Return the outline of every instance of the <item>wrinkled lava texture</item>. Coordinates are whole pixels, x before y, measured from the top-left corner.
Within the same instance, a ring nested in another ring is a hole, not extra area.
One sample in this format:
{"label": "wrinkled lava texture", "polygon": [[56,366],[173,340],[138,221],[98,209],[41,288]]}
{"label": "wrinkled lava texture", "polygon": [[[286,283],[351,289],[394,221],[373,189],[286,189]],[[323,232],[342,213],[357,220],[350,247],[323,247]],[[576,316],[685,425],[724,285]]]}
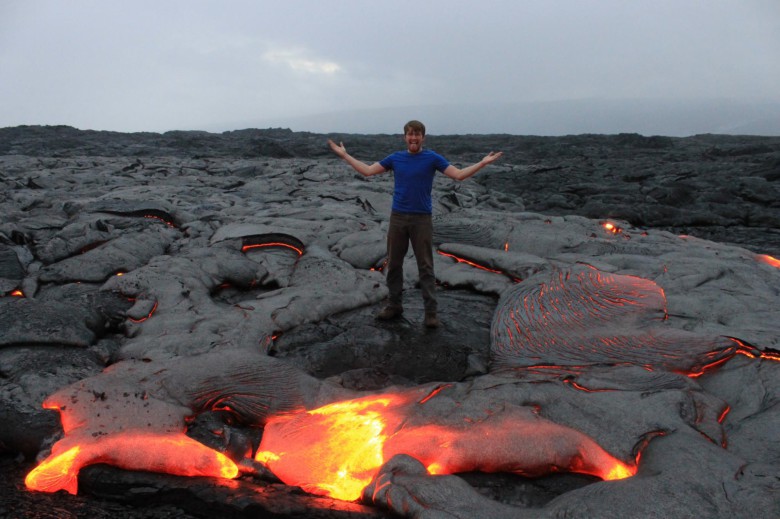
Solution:
{"label": "wrinkled lava texture", "polygon": [[[780,138],[706,135],[686,138],[648,137],[633,134],[544,137],[496,135],[429,136],[426,145],[465,167],[493,149],[505,157],[463,183],[439,177],[434,184],[434,241],[441,328],[425,330],[414,258],[406,258],[403,318],[387,323],[373,319],[386,295],[382,272],[393,175],[362,178],[331,154],[325,139],[342,140],[352,155],[371,163],[403,145],[400,135],[322,135],[276,130],[120,134],[59,127],[0,128],[0,460],[3,474],[0,517],[422,517],[432,512],[444,517],[780,517],[780,262]],[[71,492],[33,492],[24,479],[43,460],[74,452],[71,474],[46,473],[41,484]],[[325,425],[344,420],[358,438],[330,435]],[[348,479],[354,486],[337,494],[330,477]],[[239,477],[202,477],[229,466]],[[340,463],[351,456],[370,465],[347,469]]]}

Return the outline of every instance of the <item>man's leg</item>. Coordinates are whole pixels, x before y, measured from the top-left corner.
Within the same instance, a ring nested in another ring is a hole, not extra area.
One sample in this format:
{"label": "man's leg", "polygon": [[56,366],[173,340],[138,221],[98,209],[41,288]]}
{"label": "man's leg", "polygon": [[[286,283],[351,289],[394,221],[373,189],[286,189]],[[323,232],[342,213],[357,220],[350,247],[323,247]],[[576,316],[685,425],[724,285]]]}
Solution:
{"label": "man's leg", "polygon": [[430,327],[436,327],[440,324],[436,316],[437,310],[437,302],[435,294],[435,276],[434,272],[432,243],[433,235],[432,219],[431,215],[415,215],[415,223],[410,230],[410,237],[419,272],[419,281],[423,299],[426,317],[425,324]]}
{"label": "man's leg", "polygon": [[390,219],[387,237],[387,252],[386,281],[389,292],[389,305],[377,316],[383,319],[389,319],[402,314],[403,268],[404,259],[408,250],[409,238],[408,226],[406,220],[406,216],[392,213]]}

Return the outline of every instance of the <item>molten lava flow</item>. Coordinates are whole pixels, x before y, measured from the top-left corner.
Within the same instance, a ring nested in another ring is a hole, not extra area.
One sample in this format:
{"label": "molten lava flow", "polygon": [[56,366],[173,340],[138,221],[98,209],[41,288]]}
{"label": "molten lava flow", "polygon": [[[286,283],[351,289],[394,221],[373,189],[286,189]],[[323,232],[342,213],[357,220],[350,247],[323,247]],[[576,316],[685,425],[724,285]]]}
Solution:
{"label": "molten lava flow", "polygon": [[[635,468],[613,457],[587,436],[575,430],[543,419],[532,408],[508,405],[498,412],[477,411],[474,415],[463,414],[463,408],[471,406],[452,399],[452,394],[439,399],[439,394],[449,392],[450,384],[436,388],[425,397],[391,393],[334,403],[317,409],[272,419],[267,423],[256,461],[264,464],[286,484],[298,486],[308,492],[345,500],[356,500],[380,467],[394,455],[405,454],[416,458],[433,474],[451,474],[470,471],[507,472],[535,476],[563,470],[594,475],[603,479],[619,479],[634,475]],[[435,409],[434,416],[429,415],[429,409]]]}
{"label": "molten lava flow", "polygon": [[77,492],[77,477],[78,469],[74,469],[77,458],[81,450],[80,446],[75,446],[64,453],[54,457],[50,457],[41,463],[26,476],[25,483],[28,489],[47,492],[54,492],[63,489],[74,496]]}
{"label": "molten lava flow", "polygon": [[385,431],[389,414],[392,422],[398,419],[385,411],[389,406],[403,402],[401,397],[393,395],[385,395],[334,403],[305,413],[273,419],[266,426],[260,450],[255,457],[256,461],[267,464],[283,481],[296,485],[313,494],[328,495],[341,500],[356,500],[377,470],[384,462],[383,449],[386,438]]}
{"label": "molten lava flow", "polygon": [[636,468],[630,466],[616,460],[611,469],[609,469],[603,479],[607,481],[612,481],[616,480],[625,479],[633,476],[636,472]]}
{"label": "molten lava flow", "polygon": [[224,455],[183,434],[160,434],[141,431],[130,431],[120,434],[105,436],[69,447],[63,447],[61,441],[54,445],[51,455],[28,474],[24,482],[28,489],[45,492],[55,492],[62,489],[72,494],[77,494],[78,473],[82,467],[97,463],[108,463],[118,467],[130,470],[141,470],[187,476],[207,476],[233,479],[238,476],[238,468],[235,463]]}

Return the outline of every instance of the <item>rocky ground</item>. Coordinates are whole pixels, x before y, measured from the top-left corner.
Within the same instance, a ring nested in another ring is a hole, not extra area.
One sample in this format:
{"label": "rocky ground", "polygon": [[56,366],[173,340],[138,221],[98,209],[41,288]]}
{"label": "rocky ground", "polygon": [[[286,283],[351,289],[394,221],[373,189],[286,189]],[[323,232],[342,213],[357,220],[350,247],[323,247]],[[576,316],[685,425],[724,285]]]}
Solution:
{"label": "rocky ground", "polygon": [[[478,160],[489,150],[504,150],[503,160],[464,183],[436,180],[436,244],[440,251],[484,264],[511,257],[492,274],[437,254],[442,329],[424,330],[413,262],[408,264],[404,319],[382,324],[372,319],[383,299],[381,264],[391,178],[361,179],[330,154],[325,139],[342,140],[353,155],[371,162],[400,146],[400,136],[322,135],[275,130],[247,130],[217,134],[186,132],[128,134],[82,131],[67,127],[0,128],[0,207],[0,418],[5,422],[0,440],[4,478],[0,515],[11,517],[250,517],[382,517],[387,503],[348,503],[311,496],[261,474],[248,474],[233,483],[124,471],[100,464],[81,471],[79,496],[25,491],[22,478],[59,435],[57,413],[40,409],[44,397],[67,385],[99,374],[108,366],[210,354],[228,347],[257,348],[265,336],[273,336],[266,353],[299,370],[353,392],[485,379],[491,372],[491,323],[502,292],[536,272],[586,263],[607,272],[649,278],[662,287],[668,299],[669,326],[700,334],[740,338],[756,352],[779,349],[780,282],[777,268],[759,260],[765,254],[780,258],[780,138],[705,135],[686,138],[646,137],[632,134],[549,137],[495,135],[429,136],[428,145],[462,166]],[[778,388],[776,362],[739,357],[697,379],[677,374],[627,383],[619,370],[594,377],[621,389],[611,405],[646,426],[646,412],[658,412],[667,452],[696,452],[709,481],[692,488],[703,475],[656,450],[648,451],[647,472],[632,479],[671,517],[706,507],[708,517],[759,516],[780,511],[777,498],[780,453],[776,444]],[[601,499],[600,517],[630,516],[623,503],[645,499],[636,490],[607,486],[590,476],[563,474],[540,477],[465,474],[470,487],[513,512],[552,516],[579,500],[584,518]],[[617,449],[648,432],[607,423],[604,416],[561,417],[571,376],[544,378],[550,393],[544,416],[591,432]],[[722,434],[728,447],[712,450],[678,432],[689,429],[714,438]],[[640,394],[664,395],[647,409],[632,409],[631,397]],[[702,418],[725,402],[731,410],[720,425]],[[700,409],[691,416],[666,416],[659,409],[686,408],[693,400]],[[476,502],[452,500],[449,514]],[[610,219],[622,230],[606,234],[601,224]],[[281,240],[286,247],[252,247]],[[721,476],[740,466],[736,480]],[[428,481],[419,479],[410,488],[427,488]],[[763,445],[763,454],[750,454],[754,445]],[[289,246],[305,250],[300,258]],[[543,387],[535,377],[529,387]]]}
{"label": "rocky ground", "polygon": [[[615,135],[577,135],[558,137],[498,135],[428,136],[427,146],[464,165],[480,159],[487,150],[502,150],[505,156],[501,163],[475,177],[474,181],[499,193],[518,196],[527,211],[558,215],[575,214],[597,219],[611,217],[625,220],[638,227],[658,228],[722,242],[739,244],[757,252],[780,256],[780,198],[776,182],[780,177],[780,137],[701,135],[683,138],[623,134]],[[326,137],[345,142],[350,153],[366,161],[379,160],[402,143],[399,135],[323,135],[279,129],[256,130],[250,129],[221,133],[176,131],[163,134],[84,131],[64,126],[56,127],[17,127],[0,129],[0,154],[55,158],[100,156],[137,158],[140,167],[146,157],[171,157],[201,159],[205,162],[241,158],[328,159],[332,154],[324,143]],[[457,195],[450,202],[457,204]]]}

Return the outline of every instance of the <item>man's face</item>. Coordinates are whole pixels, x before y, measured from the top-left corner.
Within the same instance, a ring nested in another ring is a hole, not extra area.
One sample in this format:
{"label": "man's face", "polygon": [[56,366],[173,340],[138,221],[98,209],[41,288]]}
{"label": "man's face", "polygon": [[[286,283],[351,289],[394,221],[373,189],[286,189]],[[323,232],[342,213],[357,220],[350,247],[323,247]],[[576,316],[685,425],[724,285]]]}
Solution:
{"label": "man's face", "polygon": [[411,153],[417,153],[422,150],[423,142],[425,137],[421,131],[412,129],[406,131],[404,138],[407,146],[407,150]]}

